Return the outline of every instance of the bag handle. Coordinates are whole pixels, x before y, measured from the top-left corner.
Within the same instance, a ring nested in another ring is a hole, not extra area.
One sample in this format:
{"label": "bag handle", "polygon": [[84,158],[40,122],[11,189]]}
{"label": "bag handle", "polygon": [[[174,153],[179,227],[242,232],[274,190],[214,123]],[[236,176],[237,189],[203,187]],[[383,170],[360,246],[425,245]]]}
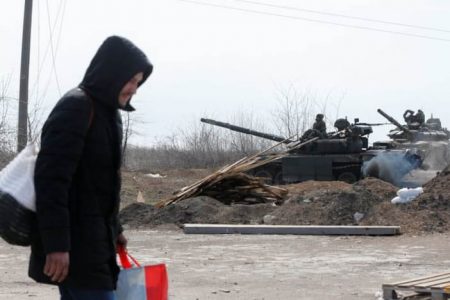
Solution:
{"label": "bag handle", "polygon": [[133,263],[136,267],[141,267],[141,266],[136,259],[129,254],[126,249],[123,245],[118,245],[117,248],[117,253],[118,253],[121,264],[124,269],[129,269],[133,267]]}
{"label": "bag handle", "polygon": [[94,102],[91,96],[83,89],[79,87],[77,88],[90,100],[91,104],[91,109],[89,117],[88,128],[89,129],[90,129],[93,122],[95,111]]}

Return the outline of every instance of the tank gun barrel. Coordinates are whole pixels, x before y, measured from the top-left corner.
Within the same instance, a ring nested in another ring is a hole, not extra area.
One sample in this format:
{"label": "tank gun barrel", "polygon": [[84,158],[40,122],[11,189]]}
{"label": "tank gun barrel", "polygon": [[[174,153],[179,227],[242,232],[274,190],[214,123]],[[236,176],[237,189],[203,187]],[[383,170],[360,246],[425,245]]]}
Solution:
{"label": "tank gun barrel", "polygon": [[214,120],[210,119],[201,118],[201,122],[225,128],[238,132],[256,136],[267,139],[288,144],[294,142],[293,140],[287,139],[283,137],[265,133],[260,132],[246,128]]}
{"label": "tank gun barrel", "polygon": [[390,122],[388,123],[371,123],[359,122],[357,123],[356,124],[356,125],[360,125],[373,126],[379,126],[388,125],[392,124]]}
{"label": "tank gun barrel", "polygon": [[409,132],[408,133],[411,131],[409,129],[402,125],[396,120],[392,117],[384,112],[383,110],[379,109],[377,109],[377,112],[387,119],[388,121],[397,126],[397,127],[405,132]]}

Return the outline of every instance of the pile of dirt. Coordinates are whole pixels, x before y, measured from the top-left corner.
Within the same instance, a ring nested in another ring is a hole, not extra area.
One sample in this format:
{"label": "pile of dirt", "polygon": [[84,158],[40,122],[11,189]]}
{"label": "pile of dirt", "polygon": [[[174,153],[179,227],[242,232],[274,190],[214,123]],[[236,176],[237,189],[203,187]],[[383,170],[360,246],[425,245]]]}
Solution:
{"label": "pile of dirt", "polygon": [[272,224],[287,224],[299,225],[303,224],[328,225],[351,225],[357,223],[362,218],[370,213],[373,207],[382,202],[382,198],[363,189],[358,190],[342,191],[319,191],[310,193],[303,196],[298,196],[281,206],[272,214],[274,217]]}
{"label": "pile of dirt", "polygon": [[449,203],[450,189],[450,168],[446,168],[436,177],[424,186],[424,193],[411,203],[403,204],[392,204],[391,201],[396,195],[398,188],[384,181],[374,178],[366,178],[354,184],[349,184],[337,181],[310,181],[283,186],[289,191],[283,204],[276,206],[269,204],[239,205],[227,205],[213,198],[203,196],[187,199],[160,209],[155,209],[152,205],[137,203],[131,205],[123,209],[120,214],[121,222],[131,227],[139,227],[150,228],[165,224],[173,224],[180,225],[186,223],[234,224],[317,225],[391,225],[401,226],[402,233],[416,234],[430,232],[442,232],[450,230],[450,207]]}
{"label": "pile of dirt", "polygon": [[414,206],[418,209],[446,210],[450,209],[450,165],[437,174],[438,175],[423,186],[424,192],[422,195],[420,195],[414,203]]}
{"label": "pile of dirt", "polygon": [[227,205],[213,198],[205,196],[201,196],[187,199],[159,209],[155,208],[151,205],[140,203],[134,203],[124,208],[120,213],[120,219],[122,223],[134,228],[152,228],[160,225],[169,224],[181,225],[187,223],[224,224],[258,224],[267,213],[277,208],[270,204],[263,204],[245,205],[239,204],[231,205]]}

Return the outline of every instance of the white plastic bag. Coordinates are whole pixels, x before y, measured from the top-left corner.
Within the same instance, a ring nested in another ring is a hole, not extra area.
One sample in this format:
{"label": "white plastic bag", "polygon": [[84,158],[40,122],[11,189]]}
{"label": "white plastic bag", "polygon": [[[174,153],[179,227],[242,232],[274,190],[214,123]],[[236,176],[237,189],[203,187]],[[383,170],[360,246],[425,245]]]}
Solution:
{"label": "white plastic bag", "polygon": [[31,143],[20,152],[0,173],[0,237],[10,244],[23,246],[27,246],[31,244],[32,231],[36,228],[36,218],[35,214],[36,208],[36,199],[34,181],[34,171],[38,151],[36,145]]}
{"label": "white plastic bag", "polygon": [[422,187],[419,187],[415,188],[403,188],[398,191],[397,192],[397,197],[393,198],[390,202],[396,204],[401,203],[408,203],[412,201],[418,196],[423,193],[423,189]]}
{"label": "white plastic bag", "polygon": [[36,198],[34,182],[34,172],[36,160],[38,152],[37,146],[33,143],[29,143],[0,173],[0,189],[3,193],[7,193],[19,202],[24,207],[34,212],[36,211]]}

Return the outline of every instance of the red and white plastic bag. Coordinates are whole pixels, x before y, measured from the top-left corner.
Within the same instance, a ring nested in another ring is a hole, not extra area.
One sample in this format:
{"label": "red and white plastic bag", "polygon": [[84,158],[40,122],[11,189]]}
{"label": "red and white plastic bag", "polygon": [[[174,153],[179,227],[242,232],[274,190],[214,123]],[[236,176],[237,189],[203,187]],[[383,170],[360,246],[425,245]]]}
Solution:
{"label": "red and white plastic bag", "polygon": [[146,266],[141,266],[123,247],[119,247],[118,250],[119,259],[123,268],[120,272],[117,284],[116,294],[117,300],[168,300],[168,278],[165,264],[150,265]]}

